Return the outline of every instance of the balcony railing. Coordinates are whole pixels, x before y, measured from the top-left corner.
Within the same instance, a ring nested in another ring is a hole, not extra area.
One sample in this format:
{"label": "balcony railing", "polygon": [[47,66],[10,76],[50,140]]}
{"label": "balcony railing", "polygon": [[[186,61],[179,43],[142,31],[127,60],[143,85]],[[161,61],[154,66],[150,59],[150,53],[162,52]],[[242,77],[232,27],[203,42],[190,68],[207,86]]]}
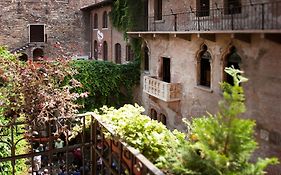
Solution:
{"label": "balcony railing", "polygon": [[171,8],[171,13],[163,15],[161,20],[155,20],[155,17],[153,16],[148,17],[148,31],[212,31],[235,30],[274,30],[281,29],[281,1],[275,2],[256,4],[242,5],[244,6],[226,8],[218,7],[217,8],[203,11],[195,10],[191,8],[187,11],[186,10],[180,13],[175,13]]}
{"label": "balcony railing", "polygon": [[179,101],[181,96],[181,85],[178,83],[168,83],[149,76],[144,76],[143,90],[150,95],[167,102]]}
{"label": "balcony railing", "polygon": [[[70,174],[74,173],[74,169],[80,171],[81,175],[100,175],[119,175],[123,174],[136,175],[146,174],[155,175],[164,175],[163,173],[141,154],[133,148],[118,140],[109,139],[104,133],[111,134],[110,138],[114,138],[113,132],[102,122],[96,117],[94,113],[87,113],[78,116],[74,119],[59,119],[69,124],[68,126],[71,132],[72,131],[72,127],[76,125],[78,121],[82,121],[82,132],[73,141],[68,139],[69,136],[67,131],[61,134],[64,135],[64,144],[63,148],[57,149],[53,146],[59,136],[54,136],[53,129],[54,121],[46,122],[46,128],[42,128],[36,135],[28,136],[20,132],[31,127],[28,122],[16,122],[12,121],[6,125],[0,125],[0,148],[10,148],[6,150],[4,155],[0,154],[0,171],[5,174],[4,170],[8,167],[10,167],[8,174],[14,175],[19,173],[19,162],[24,162],[29,171],[25,170],[19,174],[40,174],[44,171],[48,171],[48,174],[59,174],[59,172],[64,172],[64,174]],[[26,153],[19,153],[16,148],[20,147],[22,142],[26,142]],[[86,129],[85,123],[89,121],[90,128]],[[41,145],[40,152],[38,148],[38,145]],[[44,136],[40,135],[44,132]],[[23,136],[20,138],[17,136]]]}

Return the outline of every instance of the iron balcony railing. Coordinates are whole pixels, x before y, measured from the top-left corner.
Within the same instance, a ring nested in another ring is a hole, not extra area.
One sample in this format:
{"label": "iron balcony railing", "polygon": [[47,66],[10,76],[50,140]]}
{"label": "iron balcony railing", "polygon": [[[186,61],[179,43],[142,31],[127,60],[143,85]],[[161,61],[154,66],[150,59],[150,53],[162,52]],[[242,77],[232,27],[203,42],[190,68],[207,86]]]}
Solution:
{"label": "iron balcony railing", "polygon": [[169,83],[159,80],[154,77],[146,76],[144,76],[143,91],[150,95],[151,95],[166,102],[168,102],[179,101],[181,98],[181,85],[178,83]]}
{"label": "iron balcony railing", "polygon": [[174,13],[172,9],[170,14],[162,15],[162,19],[157,19],[153,16],[148,17],[148,31],[211,31],[234,30],[272,30],[281,29],[281,2],[279,1],[277,2],[273,2],[256,4],[252,4],[235,7],[230,7],[226,8],[218,7],[213,9],[199,10],[194,10],[191,8],[187,11]]}
{"label": "iron balcony railing", "polygon": [[[6,150],[4,155],[1,151],[0,158],[0,172],[5,173],[7,167],[10,167],[8,174],[14,175],[17,174],[41,174],[56,175],[61,173],[64,174],[72,174],[76,171],[80,171],[81,175],[119,175],[123,174],[136,175],[146,174],[155,175],[163,175],[163,173],[141,154],[138,151],[122,142],[117,139],[110,139],[103,133],[111,134],[110,138],[114,138],[113,132],[102,122],[96,117],[94,113],[79,114],[75,119],[60,119],[60,122],[66,123],[70,132],[62,132],[61,136],[54,134],[54,121],[52,121],[45,123],[45,127],[39,127],[31,129],[33,134],[26,135],[23,131],[30,128],[29,122],[15,122],[15,120],[11,120],[11,122],[4,125],[0,125],[0,150],[7,147],[10,149]],[[77,123],[78,120],[82,123],[81,132],[75,139],[69,140],[72,129]],[[55,143],[59,136],[64,142],[63,148],[56,148]],[[26,143],[25,153],[18,152],[19,147],[22,145],[22,141]],[[19,162],[24,162],[27,168],[28,169],[21,169],[23,167],[19,167]],[[90,129],[85,126],[88,121],[90,125]],[[23,172],[19,173],[20,168]]]}

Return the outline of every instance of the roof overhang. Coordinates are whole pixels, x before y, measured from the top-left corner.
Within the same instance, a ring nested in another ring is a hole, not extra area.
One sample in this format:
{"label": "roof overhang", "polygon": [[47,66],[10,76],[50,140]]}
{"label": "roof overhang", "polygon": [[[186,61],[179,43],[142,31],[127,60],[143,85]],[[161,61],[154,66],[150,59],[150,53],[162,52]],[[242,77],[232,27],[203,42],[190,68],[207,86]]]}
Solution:
{"label": "roof overhang", "polygon": [[83,11],[91,11],[91,10],[99,8],[104,6],[111,5],[113,2],[113,0],[104,0],[98,3],[94,3],[90,5],[82,7],[80,10]]}

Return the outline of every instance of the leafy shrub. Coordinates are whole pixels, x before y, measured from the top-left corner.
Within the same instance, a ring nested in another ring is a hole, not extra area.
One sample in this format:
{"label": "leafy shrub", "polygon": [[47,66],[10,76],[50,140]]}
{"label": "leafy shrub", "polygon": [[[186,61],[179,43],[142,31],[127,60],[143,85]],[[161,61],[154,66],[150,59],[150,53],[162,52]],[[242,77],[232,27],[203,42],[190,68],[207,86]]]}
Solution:
{"label": "leafy shrub", "polygon": [[226,68],[226,72],[233,76],[234,80],[234,87],[225,82],[221,84],[224,100],[219,103],[220,111],[215,115],[210,114],[206,117],[194,118],[190,124],[186,122],[191,131],[188,135],[189,140],[183,144],[176,147],[163,159],[161,166],[175,174],[184,175],[182,174],[215,175],[260,175],[265,174],[264,169],[270,164],[275,164],[278,162],[276,158],[266,159],[260,159],[255,163],[250,162],[251,155],[258,145],[254,139],[254,130],[255,122],[251,120],[238,118],[241,113],[245,112],[246,108],[244,104],[245,99],[243,89],[240,84],[248,80],[241,75],[241,71],[230,68]]}

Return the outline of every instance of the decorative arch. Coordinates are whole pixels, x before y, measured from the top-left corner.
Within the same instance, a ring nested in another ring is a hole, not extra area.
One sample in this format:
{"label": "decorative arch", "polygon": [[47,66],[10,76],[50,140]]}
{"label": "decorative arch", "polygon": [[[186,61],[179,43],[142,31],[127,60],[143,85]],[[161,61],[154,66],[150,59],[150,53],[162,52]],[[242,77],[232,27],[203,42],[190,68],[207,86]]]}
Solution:
{"label": "decorative arch", "polygon": [[38,61],[44,57],[44,52],[42,48],[35,48],[33,51],[33,59],[34,61]]}
{"label": "decorative arch", "polygon": [[198,51],[196,59],[197,63],[197,85],[208,87],[210,88],[211,86],[211,81],[212,63],[212,57],[210,51],[209,52],[208,47],[206,44],[202,44],[200,50]]}

